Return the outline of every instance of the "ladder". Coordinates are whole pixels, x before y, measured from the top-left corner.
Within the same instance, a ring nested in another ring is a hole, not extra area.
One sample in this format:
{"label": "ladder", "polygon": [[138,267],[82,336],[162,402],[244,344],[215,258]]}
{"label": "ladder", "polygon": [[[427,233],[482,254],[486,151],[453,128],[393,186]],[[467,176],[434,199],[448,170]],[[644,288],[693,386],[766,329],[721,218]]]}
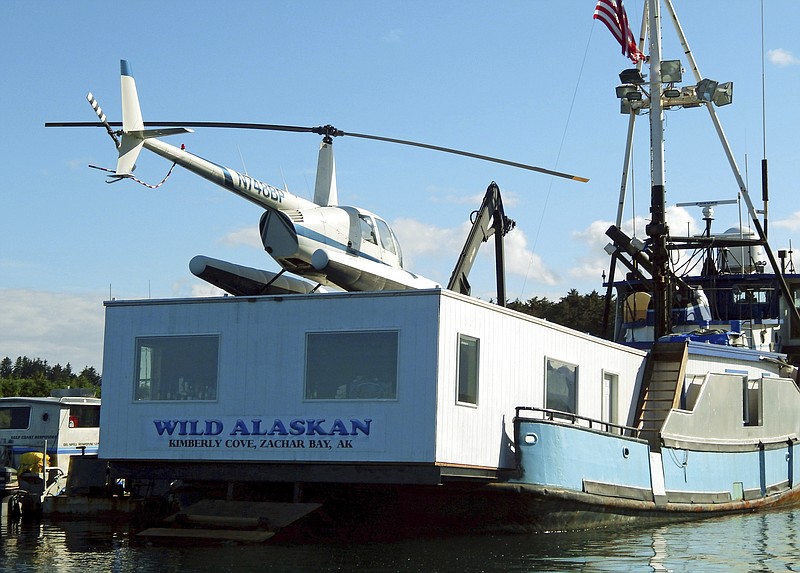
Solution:
{"label": "ladder", "polygon": [[640,390],[633,426],[638,430],[637,436],[648,441],[652,452],[660,452],[660,433],[667,415],[671,409],[680,407],[680,403],[688,353],[688,341],[679,342],[655,342],[648,356]]}

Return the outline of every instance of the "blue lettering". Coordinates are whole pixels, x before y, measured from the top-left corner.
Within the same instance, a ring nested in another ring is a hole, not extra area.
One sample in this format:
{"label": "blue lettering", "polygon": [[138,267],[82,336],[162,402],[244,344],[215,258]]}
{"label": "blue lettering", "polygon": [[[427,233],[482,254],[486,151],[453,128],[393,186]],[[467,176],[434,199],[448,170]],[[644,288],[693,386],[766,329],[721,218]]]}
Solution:
{"label": "blue lettering", "polygon": [[246,424],[242,419],[237,420],[233,429],[229,435],[239,435],[237,434],[246,435],[250,435],[249,429]]}
{"label": "blue lettering", "polygon": [[178,422],[175,420],[153,420],[159,435],[163,435],[166,430],[167,435],[172,435],[175,429]]}
{"label": "blue lettering", "polygon": [[259,419],[255,419],[253,420],[252,421],[253,425],[252,432],[253,435],[267,435],[267,430],[261,431],[261,422],[263,422]]}
{"label": "blue lettering", "polygon": [[301,419],[296,419],[291,421],[289,425],[291,429],[289,434],[296,435],[302,435],[305,431],[305,421]]}
{"label": "blue lettering", "polygon": [[365,419],[362,421],[355,419],[350,419],[352,431],[351,430],[350,435],[357,435],[359,429],[363,434],[368,436],[370,433],[371,419]]}
{"label": "blue lettering", "polygon": [[205,431],[204,430],[205,435],[219,435],[223,430],[223,425],[221,421],[217,420],[206,420]]}
{"label": "blue lettering", "polygon": [[328,433],[322,428],[320,424],[325,421],[324,419],[320,420],[312,419],[307,420],[308,424],[306,432],[306,435],[313,435],[316,433],[322,435],[328,435]]}
{"label": "blue lettering", "polygon": [[179,421],[178,422],[179,430],[178,435],[187,435],[187,429],[186,431],[187,425],[188,420],[181,420]]}
{"label": "blue lettering", "polygon": [[335,434],[344,435],[349,435],[350,433],[346,427],[343,421],[339,419],[336,419],[333,424],[329,433],[331,435]]}
{"label": "blue lettering", "polygon": [[267,435],[273,435],[277,434],[280,435],[289,435],[282,421],[278,419],[276,419]]}

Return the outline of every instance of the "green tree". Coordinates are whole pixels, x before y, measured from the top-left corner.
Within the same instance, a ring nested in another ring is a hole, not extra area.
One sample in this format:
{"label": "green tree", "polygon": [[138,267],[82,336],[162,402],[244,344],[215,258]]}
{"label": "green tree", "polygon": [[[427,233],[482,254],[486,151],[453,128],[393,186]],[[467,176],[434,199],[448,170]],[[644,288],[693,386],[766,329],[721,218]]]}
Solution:
{"label": "green tree", "polygon": [[11,378],[13,374],[13,363],[9,357],[5,357],[0,363],[0,378]]}
{"label": "green tree", "polygon": [[594,291],[582,296],[576,289],[571,289],[566,296],[562,297],[557,303],[546,298],[534,297],[526,302],[515,301],[508,304],[508,307],[523,313],[538,317],[576,330],[598,336],[602,336],[602,323],[605,304],[605,297]]}

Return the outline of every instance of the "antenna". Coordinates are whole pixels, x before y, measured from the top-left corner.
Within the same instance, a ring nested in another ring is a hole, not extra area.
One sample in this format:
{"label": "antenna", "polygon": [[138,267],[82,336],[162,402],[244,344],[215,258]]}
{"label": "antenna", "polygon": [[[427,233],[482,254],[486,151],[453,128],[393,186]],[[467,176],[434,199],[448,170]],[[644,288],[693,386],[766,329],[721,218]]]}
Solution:
{"label": "antenna", "polygon": [[239,153],[241,162],[242,163],[242,167],[245,175],[248,175],[247,169],[245,163],[239,144],[237,144],[237,149]]}
{"label": "antenna", "polygon": [[761,0],[761,56],[762,78],[762,143],[763,147],[762,170],[762,191],[764,230],[764,237],[766,241],[768,234],[768,170],[766,152],[766,108],[765,89],[764,38],[764,2]]}

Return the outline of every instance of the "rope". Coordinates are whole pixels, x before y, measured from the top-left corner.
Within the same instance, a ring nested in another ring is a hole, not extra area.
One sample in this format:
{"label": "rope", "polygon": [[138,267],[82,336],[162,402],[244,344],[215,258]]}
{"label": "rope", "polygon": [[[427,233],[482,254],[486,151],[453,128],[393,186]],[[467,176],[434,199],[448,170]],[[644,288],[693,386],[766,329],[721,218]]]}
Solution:
{"label": "rope", "polygon": [[106,183],[115,183],[123,179],[129,179],[138,183],[150,189],[154,189],[158,188],[164,184],[173,172],[176,163],[173,163],[165,177],[158,184],[152,185],[145,182],[131,175],[127,176],[118,176],[114,170],[102,167],[91,165],[88,167],[95,169],[114,174],[114,178],[110,180],[106,180]]}

